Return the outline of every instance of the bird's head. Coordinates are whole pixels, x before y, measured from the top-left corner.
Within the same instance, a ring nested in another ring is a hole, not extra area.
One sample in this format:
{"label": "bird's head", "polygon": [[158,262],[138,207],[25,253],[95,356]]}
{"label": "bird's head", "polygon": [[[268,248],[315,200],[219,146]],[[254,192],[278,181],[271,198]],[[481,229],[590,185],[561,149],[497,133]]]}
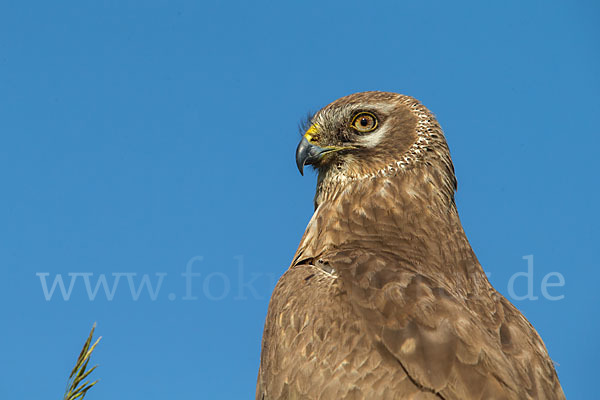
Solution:
{"label": "bird's head", "polygon": [[309,120],[302,139],[296,150],[296,161],[301,174],[306,165],[312,165],[319,170],[320,175],[327,175],[339,180],[351,180],[371,177],[396,175],[417,165],[437,164],[433,160],[441,160],[450,181],[454,182],[454,175],[449,153],[443,133],[434,116],[422,104],[410,97],[390,92],[362,92],[340,98],[319,111]]}

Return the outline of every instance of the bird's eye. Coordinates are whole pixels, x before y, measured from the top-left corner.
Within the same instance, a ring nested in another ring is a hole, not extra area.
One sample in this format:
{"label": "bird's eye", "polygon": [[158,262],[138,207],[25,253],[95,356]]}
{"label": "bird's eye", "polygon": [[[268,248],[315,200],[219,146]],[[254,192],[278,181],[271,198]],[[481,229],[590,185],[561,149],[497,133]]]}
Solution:
{"label": "bird's eye", "polygon": [[377,128],[378,124],[377,118],[371,113],[363,112],[356,115],[352,120],[351,127],[362,133],[367,133],[372,131]]}

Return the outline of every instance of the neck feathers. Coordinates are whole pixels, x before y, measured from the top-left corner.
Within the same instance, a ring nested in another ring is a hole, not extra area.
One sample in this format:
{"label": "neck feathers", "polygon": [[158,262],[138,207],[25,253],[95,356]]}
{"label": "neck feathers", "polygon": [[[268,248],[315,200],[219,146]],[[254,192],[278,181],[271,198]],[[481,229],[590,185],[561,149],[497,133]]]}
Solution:
{"label": "neck feathers", "polygon": [[315,201],[316,209],[299,246],[293,265],[324,256],[330,251],[337,251],[347,248],[364,248],[395,254],[399,263],[421,272],[425,270],[446,270],[448,265],[458,265],[459,271],[450,272],[463,276],[480,269],[462,228],[454,201],[455,177],[446,175],[443,168],[430,166],[426,169],[414,168],[395,174],[370,179],[346,180],[327,175],[320,176]]}

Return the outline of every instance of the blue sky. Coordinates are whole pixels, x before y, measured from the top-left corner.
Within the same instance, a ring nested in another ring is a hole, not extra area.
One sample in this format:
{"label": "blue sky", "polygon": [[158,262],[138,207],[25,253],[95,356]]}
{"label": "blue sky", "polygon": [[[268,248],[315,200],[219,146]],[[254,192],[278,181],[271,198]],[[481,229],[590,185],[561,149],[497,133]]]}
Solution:
{"label": "blue sky", "polygon": [[[340,96],[363,90],[395,91],[417,97],[436,114],[448,138],[459,182],[457,202],[464,227],[480,260],[496,288],[510,298],[510,277],[529,270],[526,256],[533,255],[532,275],[515,278],[512,293],[523,298],[530,284],[536,300],[511,298],[540,332],[554,360],[566,394],[571,398],[593,398],[600,347],[597,340],[599,291],[598,246],[598,116],[600,51],[599,8],[594,1],[423,2],[205,2],[123,1],[3,2],[0,6],[0,319],[0,398],[58,399],[69,371],[94,320],[103,339],[93,358],[101,382],[87,398],[162,399],[166,398],[233,399],[253,398],[264,318],[272,288],[289,263],[312,211],[315,174],[300,177],[293,161],[300,119]],[[67,300],[58,287],[49,292],[56,276],[74,285]],[[88,293],[103,276],[115,293]],[[155,291],[138,290],[145,277]],[[541,289],[545,277],[547,282],[565,284]]]}

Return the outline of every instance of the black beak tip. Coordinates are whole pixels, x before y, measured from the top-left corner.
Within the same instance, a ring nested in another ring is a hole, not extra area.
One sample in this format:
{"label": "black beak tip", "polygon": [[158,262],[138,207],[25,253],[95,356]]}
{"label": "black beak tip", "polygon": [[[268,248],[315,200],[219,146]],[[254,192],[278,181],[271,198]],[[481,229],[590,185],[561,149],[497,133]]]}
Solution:
{"label": "black beak tip", "polygon": [[302,176],[303,176],[303,171],[304,167],[305,159],[303,159],[297,155],[296,158],[296,164],[299,171]]}
{"label": "black beak tip", "polygon": [[296,163],[299,171],[303,176],[303,170],[305,165],[314,165],[318,163],[322,156],[329,151],[316,145],[309,142],[306,137],[303,137],[296,150]]}
{"label": "black beak tip", "polygon": [[296,150],[296,164],[299,171],[303,177],[303,170],[305,165],[307,161],[310,157],[310,153],[311,145],[306,138],[303,137]]}

